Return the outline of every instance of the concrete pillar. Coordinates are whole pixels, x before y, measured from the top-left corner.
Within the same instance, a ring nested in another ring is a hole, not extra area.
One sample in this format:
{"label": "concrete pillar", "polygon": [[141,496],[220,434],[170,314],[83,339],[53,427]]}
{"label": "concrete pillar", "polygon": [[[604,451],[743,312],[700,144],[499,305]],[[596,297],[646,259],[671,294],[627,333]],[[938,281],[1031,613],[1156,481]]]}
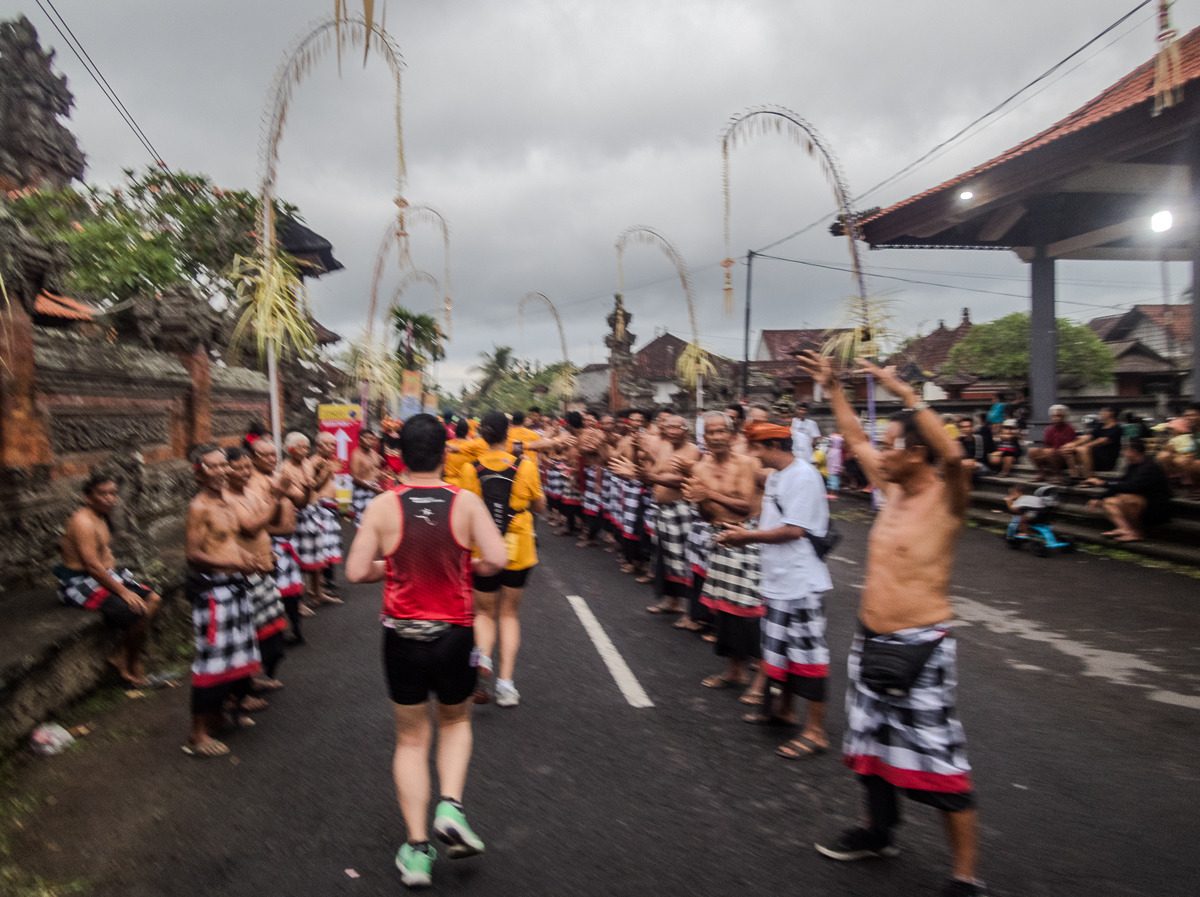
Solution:
{"label": "concrete pillar", "polygon": [[1039,247],[1031,265],[1030,383],[1030,440],[1040,441],[1044,428],[1049,422],[1049,407],[1057,402],[1057,346],[1055,296],[1055,259],[1046,257],[1044,247]]}
{"label": "concrete pillar", "polygon": [[205,347],[201,346],[192,352],[180,351],[176,354],[190,375],[192,383],[187,399],[184,426],[184,444],[181,450],[184,457],[192,446],[212,441],[211,362]]}

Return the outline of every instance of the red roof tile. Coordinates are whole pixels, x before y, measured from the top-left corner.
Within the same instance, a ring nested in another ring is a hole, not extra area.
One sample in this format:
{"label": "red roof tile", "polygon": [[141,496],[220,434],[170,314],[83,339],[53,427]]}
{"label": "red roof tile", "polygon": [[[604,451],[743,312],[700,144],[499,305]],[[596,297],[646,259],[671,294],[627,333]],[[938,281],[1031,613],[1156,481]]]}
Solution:
{"label": "red roof tile", "polygon": [[937,374],[952,350],[969,332],[973,325],[968,318],[968,311],[964,309],[963,319],[958,326],[952,329],[945,328],[944,322],[939,322],[939,327],[926,336],[915,339],[907,347],[890,358],[889,363],[901,367],[912,362],[924,373]]}
{"label": "red roof tile", "polygon": [[635,353],[633,369],[634,376],[648,380],[674,380],[676,376],[676,363],[679,356],[688,345],[686,341],[669,333],[663,333]]}
{"label": "red roof tile", "polygon": [[[953,188],[1008,161],[1154,98],[1154,57],[1080,108],[1049,128],[985,163],[938,186],[902,201],[862,221],[865,225],[928,196]],[[1200,77],[1200,26],[1178,41],[1183,82],[1187,84]]]}
{"label": "red roof tile", "polygon": [[1160,327],[1169,330],[1171,338],[1182,343],[1190,342],[1192,338],[1192,309],[1190,304],[1180,305],[1150,304],[1133,307],[1144,314]]}
{"label": "red roof tile", "polygon": [[93,320],[95,312],[93,308],[72,298],[52,294],[46,291],[41,291],[35,299],[35,313],[43,316],[70,320],[89,321]]}
{"label": "red roof tile", "polygon": [[792,353],[808,349],[817,350],[828,340],[825,329],[800,329],[796,330],[762,330],[760,339],[767,350],[770,361],[792,361]]}

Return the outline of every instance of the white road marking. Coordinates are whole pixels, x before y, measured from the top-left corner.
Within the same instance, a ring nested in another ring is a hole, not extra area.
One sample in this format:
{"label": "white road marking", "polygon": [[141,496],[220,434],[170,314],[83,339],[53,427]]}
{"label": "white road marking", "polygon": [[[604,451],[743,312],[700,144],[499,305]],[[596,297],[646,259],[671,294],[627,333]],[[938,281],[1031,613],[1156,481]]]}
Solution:
{"label": "white road marking", "polygon": [[851,559],[840,556],[830,555],[829,558],[833,560],[852,565],[859,565],[859,562]]}
{"label": "white road marking", "polygon": [[635,708],[643,708],[654,707],[653,703],[613,644],[586,602],[579,596],[570,595],[566,596],[628,703]]}
{"label": "white road marking", "polygon": [[1200,696],[1179,694],[1163,690],[1151,693],[1148,697],[1152,700],[1163,703],[1200,710]]}

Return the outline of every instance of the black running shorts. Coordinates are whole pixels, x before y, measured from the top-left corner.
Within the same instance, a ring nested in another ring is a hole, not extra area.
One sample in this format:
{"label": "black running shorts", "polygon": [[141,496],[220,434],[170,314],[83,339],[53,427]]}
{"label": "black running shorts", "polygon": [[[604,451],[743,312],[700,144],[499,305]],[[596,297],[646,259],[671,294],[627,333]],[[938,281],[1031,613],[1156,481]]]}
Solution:
{"label": "black running shorts", "polygon": [[475,576],[473,582],[473,588],[477,591],[485,593],[498,592],[501,587],[517,589],[525,586],[528,576],[535,567],[531,566],[520,570],[502,570],[496,575],[487,577]]}
{"label": "black running shorts", "polygon": [[452,626],[447,632],[433,641],[422,641],[402,638],[389,628],[384,627],[383,660],[391,701],[401,705],[415,705],[428,701],[430,693],[436,694],[438,702],[445,705],[457,705],[467,700],[473,693],[476,683],[476,669],[471,664],[471,655],[474,648],[474,632],[472,627]]}

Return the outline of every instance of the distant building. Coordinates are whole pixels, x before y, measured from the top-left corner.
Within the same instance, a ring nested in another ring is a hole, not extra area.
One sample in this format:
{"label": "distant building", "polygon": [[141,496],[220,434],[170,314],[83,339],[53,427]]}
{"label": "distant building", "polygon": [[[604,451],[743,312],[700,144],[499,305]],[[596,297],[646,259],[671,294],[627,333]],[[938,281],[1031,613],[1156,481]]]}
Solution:
{"label": "distant building", "polygon": [[1140,396],[1160,393],[1170,396],[1181,396],[1191,368],[1192,346],[1191,307],[1189,303],[1178,305],[1152,304],[1135,306],[1124,313],[1095,318],[1087,324],[1097,336],[1110,347],[1117,359],[1114,370],[1116,396]]}

